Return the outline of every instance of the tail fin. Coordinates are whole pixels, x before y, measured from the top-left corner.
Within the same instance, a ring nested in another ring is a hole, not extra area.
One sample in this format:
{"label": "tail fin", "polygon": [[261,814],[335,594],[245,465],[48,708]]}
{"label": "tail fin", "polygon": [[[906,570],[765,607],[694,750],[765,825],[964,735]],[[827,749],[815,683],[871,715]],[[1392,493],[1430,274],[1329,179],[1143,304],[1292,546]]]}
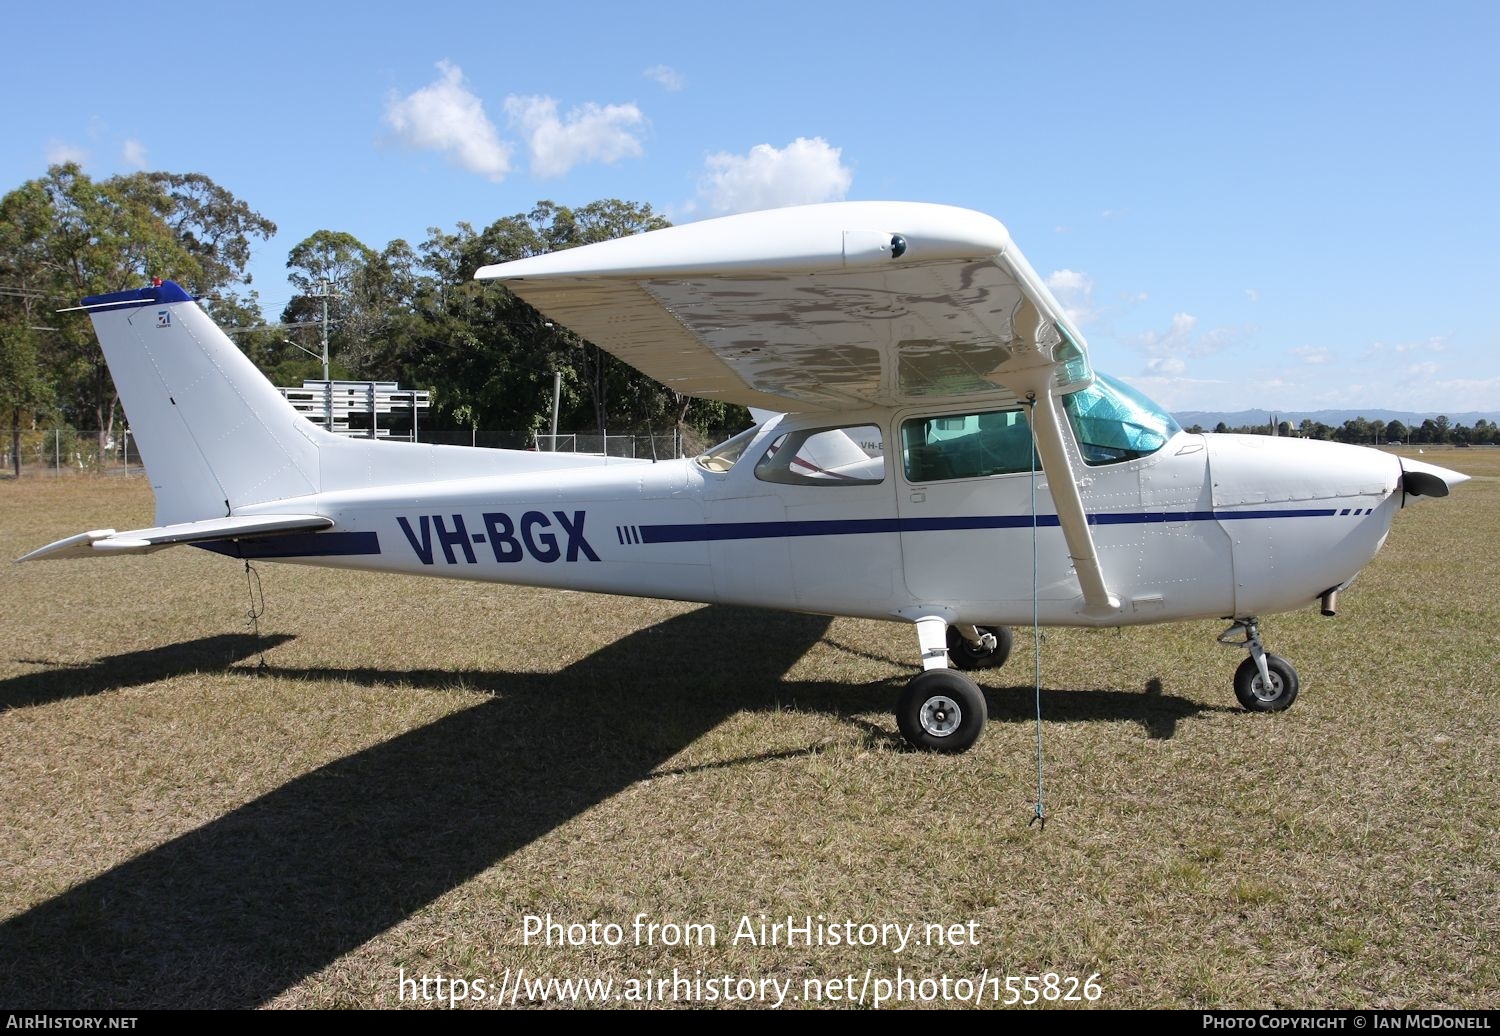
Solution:
{"label": "tail fin", "polygon": [[157,526],[223,517],[246,505],[307,495],[319,491],[319,439],[326,434],[303,419],[178,284],[166,282],[150,287],[84,299],[117,387],[155,495]]}

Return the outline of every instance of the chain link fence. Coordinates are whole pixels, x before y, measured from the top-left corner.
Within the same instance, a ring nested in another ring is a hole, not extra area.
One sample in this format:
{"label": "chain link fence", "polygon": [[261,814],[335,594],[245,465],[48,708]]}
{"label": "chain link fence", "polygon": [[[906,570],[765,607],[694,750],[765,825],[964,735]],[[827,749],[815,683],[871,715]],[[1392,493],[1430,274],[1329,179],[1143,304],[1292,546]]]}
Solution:
{"label": "chain link fence", "polygon": [[[96,430],[57,428],[45,430],[24,430],[19,435],[19,460],[21,475],[112,474],[142,473],[141,459],[132,438],[126,431],[103,435]],[[17,450],[11,433],[0,431],[0,474],[13,474],[16,470]]]}

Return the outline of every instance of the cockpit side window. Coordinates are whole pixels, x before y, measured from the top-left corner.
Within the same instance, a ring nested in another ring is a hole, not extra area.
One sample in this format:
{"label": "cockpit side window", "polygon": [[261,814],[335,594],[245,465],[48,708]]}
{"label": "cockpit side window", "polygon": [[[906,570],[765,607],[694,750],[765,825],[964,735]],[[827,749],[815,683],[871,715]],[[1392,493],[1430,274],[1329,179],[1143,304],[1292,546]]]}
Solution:
{"label": "cockpit side window", "polygon": [[1063,396],[1064,407],[1074,432],[1082,458],[1087,465],[1098,466],[1146,457],[1154,453],[1181,430],[1176,421],[1155,403],[1134,389],[1106,375],[1096,374],[1095,382],[1088,388]]}
{"label": "cockpit side window", "polygon": [[718,473],[729,471],[754,438],[758,430],[758,426],[752,426],[727,440],[711,448],[696,458],[696,463],[707,470]]}

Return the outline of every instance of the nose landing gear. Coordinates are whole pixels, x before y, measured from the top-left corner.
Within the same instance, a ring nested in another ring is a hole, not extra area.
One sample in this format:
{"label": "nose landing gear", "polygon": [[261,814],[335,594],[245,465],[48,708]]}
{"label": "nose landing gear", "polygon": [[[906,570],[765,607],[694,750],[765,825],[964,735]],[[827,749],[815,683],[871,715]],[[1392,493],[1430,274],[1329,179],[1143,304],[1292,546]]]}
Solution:
{"label": "nose landing gear", "polygon": [[[1237,699],[1248,712],[1278,712],[1287,709],[1296,701],[1300,688],[1299,676],[1291,663],[1284,657],[1266,652],[1262,645],[1256,618],[1238,619],[1218,637],[1218,642],[1229,647],[1244,647],[1250,654],[1237,668],[1234,679],[1234,691]],[[1230,639],[1238,636],[1244,639]]]}

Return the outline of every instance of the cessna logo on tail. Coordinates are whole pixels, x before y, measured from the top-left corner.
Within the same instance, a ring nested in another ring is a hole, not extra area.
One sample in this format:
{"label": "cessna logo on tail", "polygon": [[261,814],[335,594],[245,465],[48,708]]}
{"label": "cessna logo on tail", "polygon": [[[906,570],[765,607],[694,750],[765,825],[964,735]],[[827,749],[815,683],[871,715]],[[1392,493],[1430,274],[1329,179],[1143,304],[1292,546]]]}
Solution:
{"label": "cessna logo on tail", "polygon": [[[416,555],[424,565],[433,565],[436,545],[447,564],[477,564],[479,559],[473,546],[487,544],[497,563],[518,563],[528,557],[543,563],[551,563],[561,559],[572,562],[584,559],[596,562],[600,559],[584,536],[585,511],[579,510],[571,512],[553,511],[550,516],[540,511],[525,511],[517,521],[504,512],[489,512],[479,515],[484,532],[470,532],[462,514],[416,516],[415,524],[405,516],[398,516],[397,521]],[[559,533],[566,539],[564,544],[559,544]]]}

